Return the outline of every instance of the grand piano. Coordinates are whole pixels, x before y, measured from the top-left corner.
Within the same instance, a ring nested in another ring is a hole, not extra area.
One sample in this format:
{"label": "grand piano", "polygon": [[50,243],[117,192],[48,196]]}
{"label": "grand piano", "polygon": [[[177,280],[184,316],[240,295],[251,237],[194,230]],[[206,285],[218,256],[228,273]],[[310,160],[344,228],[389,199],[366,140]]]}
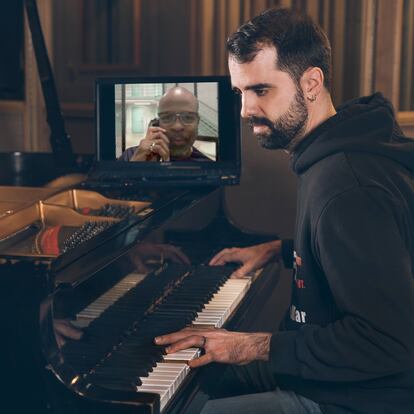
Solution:
{"label": "grand piano", "polygon": [[[208,266],[209,259],[223,247],[249,245],[276,238],[245,233],[233,226],[223,198],[223,188],[212,186],[191,187],[159,186],[136,186],[125,191],[122,186],[89,188],[83,175],[57,178],[63,172],[83,172],[84,166],[76,163],[65,135],[52,133],[52,146],[55,154],[39,156],[44,170],[29,167],[37,158],[31,154],[5,154],[4,160],[18,160],[19,170],[15,170],[15,163],[2,172],[0,188],[0,311],[2,338],[0,342],[2,411],[9,413],[198,413],[208,397],[210,384],[223,373],[224,366],[216,364],[193,370],[188,369],[187,361],[198,356],[202,350],[192,349],[166,356],[164,348],[152,343],[155,336],[189,326],[216,327],[247,331],[275,330],[273,289],[278,281],[279,265],[275,263],[243,279],[230,279],[234,266]],[[35,1],[26,0],[30,18],[36,20]]]}
{"label": "grand piano", "polygon": [[[73,188],[68,189],[21,187],[2,187],[2,216],[0,220],[0,283],[2,295],[1,310],[3,337],[1,343],[3,406],[10,407],[8,412],[26,412],[79,413],[88,412],[174,413],[197,412],[207,390],[202,387],[219,374],[222,367],[214,365],[191,371],[185,363],[199,353],[197,349],[166,356],[162,347],[154,346],[153,339],[156,335],[177,330],[189,325],[222,327],[244,330],[273,329],[271,292],[277,280],[278,265],[241,280],[228,279],[233,266],[210,267],[206,264],[212,255],[224,246],[250,244],[265,239],[255,236],[243,234],[229,225],[220,208],[220,189],[197,189],[133,195],[106,194]],[[80,339],[64,331],[67,326],[84,331]]]}

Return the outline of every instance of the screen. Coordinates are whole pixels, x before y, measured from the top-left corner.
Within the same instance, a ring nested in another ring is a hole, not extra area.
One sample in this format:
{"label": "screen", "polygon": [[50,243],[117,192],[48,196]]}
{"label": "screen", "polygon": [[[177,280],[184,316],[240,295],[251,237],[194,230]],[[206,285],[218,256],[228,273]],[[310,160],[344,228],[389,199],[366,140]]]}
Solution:
{"label": "screen", "polygon": [[240,174],[240,106],[238,97],[232,92],[229,78],[224,76],[199,77],[117,78],[102,78],[97,80],[96,91],[97,135],[98,162],[110,171],[122,171],[125,176],[129,175],[135,179],[154,180],[161,177],[175,181],[181,176],[188,179],[195,178],[198,182],[216,179],[220,181],[238,182]]}

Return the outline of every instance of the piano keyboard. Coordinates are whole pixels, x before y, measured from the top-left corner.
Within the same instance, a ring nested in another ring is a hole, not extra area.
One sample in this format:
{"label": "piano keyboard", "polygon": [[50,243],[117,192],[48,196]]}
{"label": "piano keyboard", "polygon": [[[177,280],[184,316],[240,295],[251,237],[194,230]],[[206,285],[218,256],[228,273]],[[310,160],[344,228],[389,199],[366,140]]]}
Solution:
{"label": "piano keyboard", "polygon": [[[153,370],[147,377],[140,377],[142,385],[137,387],[137,391],[155,393],[160,395],[160,407],[162,411],[186,377],[190,370],[187,364],[188,361],[200,356],[200,349],[193,349],[185,350],[176,353],[163,356],[163,362],[157,364]],[[197,315],[191,325],[201,327],[213,327],[220,328],[226,322],[243,298],[251,284],[250,278],[245,278],[241,279],[229,279],[224,284],[212,298]]]}
{"label": "piano keyboard", "polygon": [[[186,362],[199,356],[200,349],[185,350],[172,354],[165,355],[164,347],[157,346],[152,342],[155,336],[179,330],[190,325],[201,327],[222,327],[237,307],[250,287],[251,278],[235,279],[228,279],[233,269],[226,267],[199,266],[177,286],[170,282],[171,292],[160,301],[156,301],[152,313],[146,314],[141,310],[154,302],[148,289],[154,281],[142,279],[142,275],[134,274],[128,275],[110,290],[77,314],[75,326],[84,327],[87,334],[92,332],[96,339],[80,345],[79,341],[73,341],[61,351],[78,371],[84,372],[83,377],[92,383],[108,388],[159,394],[161,411],[165,408],[190,371]],[[128,328],[117,345],[105,352],[108,333],[112,332],[111,320],[124,320],[123,314],[129,316],[130,310],[126,311],[121,303],[125,302],[126,297],[130,297],[130,301],[137,306],[134,324]],[[144,284],[148,284],[145,294],[137,294]],[[97,360],[96,348],[105,355]],[[154,287],[161,283],[156,278],[168,276],[156,275]]]}

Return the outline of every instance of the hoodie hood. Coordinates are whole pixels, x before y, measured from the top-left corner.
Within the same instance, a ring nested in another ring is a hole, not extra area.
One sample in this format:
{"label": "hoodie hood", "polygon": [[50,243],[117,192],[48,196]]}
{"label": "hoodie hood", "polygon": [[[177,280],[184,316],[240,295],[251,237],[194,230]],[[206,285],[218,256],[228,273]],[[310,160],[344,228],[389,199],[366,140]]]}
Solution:
{"label": "hoodie hood", "polygon": [[380,92],[373,95],[360,98],[347,102],[336,109],[338,113],[313,130],[303,141],[293,153],[292,166],[295,173],[300,175],[317,162],[326,157],[341,152],[366,152],[387,157],[403,165],[414,174],[414,139],[405,137],[396,121],[392,105]]}

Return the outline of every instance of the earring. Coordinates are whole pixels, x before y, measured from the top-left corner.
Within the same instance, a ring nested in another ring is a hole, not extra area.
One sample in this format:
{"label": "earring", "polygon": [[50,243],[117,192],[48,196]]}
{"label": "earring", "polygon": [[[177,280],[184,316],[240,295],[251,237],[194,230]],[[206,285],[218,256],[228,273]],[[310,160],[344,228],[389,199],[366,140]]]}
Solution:
{"label": "earring", "polygon": [[306,98],[311,102],[314,102],[316,99],[316,95],[312,95]]}

